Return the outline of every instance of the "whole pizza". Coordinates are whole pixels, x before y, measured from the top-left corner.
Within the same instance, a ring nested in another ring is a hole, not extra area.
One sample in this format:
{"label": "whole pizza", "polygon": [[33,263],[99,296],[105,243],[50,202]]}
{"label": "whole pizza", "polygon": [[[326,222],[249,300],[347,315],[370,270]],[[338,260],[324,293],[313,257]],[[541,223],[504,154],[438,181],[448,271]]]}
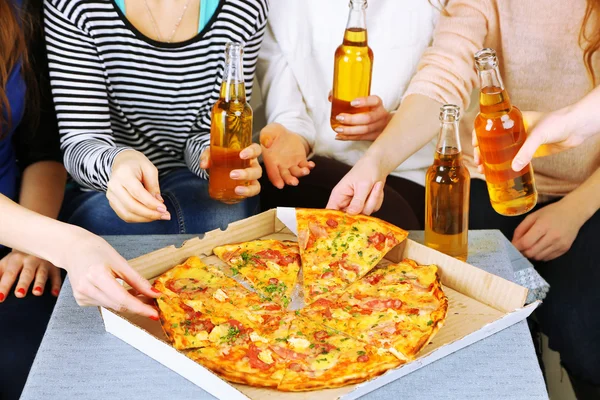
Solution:
{"label": "whole pizza", "polygon": [[[421,349],[428,344],[445,320],[449,301],[443,293],[436,265],[421,266],[409,259],[396,264],[378,265],[388,252],[407,237],[408,232],[375,218],[366,216],[350,216],[338,211],[297,209],[298,242],[270,240],[261,240],[218,247],[212,251],[229,266],[229,271],[206,265],[195,256],[158,277],[153,286],[163,294],[157,301],[163,330],[174,347],[228,381],[284,391],[304,391],[332,388],[363,382],[414,359]],[[289,310],[300,269],[304,308]],[[241,276],[250,286],[251,291],[231,277]]]}

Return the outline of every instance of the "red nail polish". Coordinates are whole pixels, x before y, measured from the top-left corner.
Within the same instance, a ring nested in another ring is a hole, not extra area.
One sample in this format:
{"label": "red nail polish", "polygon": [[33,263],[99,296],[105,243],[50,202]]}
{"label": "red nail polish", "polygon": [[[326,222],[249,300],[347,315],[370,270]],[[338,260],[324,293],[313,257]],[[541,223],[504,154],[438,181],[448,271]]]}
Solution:
{"label": "red nail polish", "polygon": [[37,286],[34,288],[34,291],[38,292],[42,292],[43,289],[41,288],[43,287]]}
{"label": "red nail polish", "polygon": [[0,302],[4,301],[5,297],[6,296],[2,293],[0,293]]}
{"label": "red nail polish", "polygon": [[159,294],[161,293],[159,290],[154,287],[152,287],[151,290],[153,292]]}
{"label": "red nail polish", "polygon": [[158,321],[159,319],[159,317],[157,316],[150,316],[149,318],[154,321]]}
{"label": "red nail polish", "polygon": [[17,290],[17,293],[22,294],[20,295],[25,295],[26,291],[25,293],[25,289],[21,288]]}
{"label": "red nail polish", "polygon": [[51,292],[53,295],[57,297],[59,294],[59,290],[57,289],[53,289]]}

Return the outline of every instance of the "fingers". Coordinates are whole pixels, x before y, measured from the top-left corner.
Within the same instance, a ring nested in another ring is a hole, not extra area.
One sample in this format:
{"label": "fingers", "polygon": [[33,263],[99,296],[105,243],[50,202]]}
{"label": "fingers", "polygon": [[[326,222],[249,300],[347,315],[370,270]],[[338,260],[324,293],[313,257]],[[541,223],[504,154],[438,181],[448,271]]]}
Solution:
{"label": "fingers", "polygon": [[542,237],[544,233],[541,229],[537,228],[536,227],[535,223],[537,219],[537,215],[535,213],[530,215],[519,225],[515,231],[513,238],[513,244],[518,250],[523,251],[532,248]]}
{"label": "fingers", "polygon": [[235,193],[240,196],[248,197],[252,197],[258,195],[260,192],[261,188],[260,183],[256,180],[252,181],[251,180],[247,186],[237,186],[235,189]]}
{"label": "fingers", "polygon": [[292,166],[289,170],[292,175],[298,178],[305,176],[310,174],[310,168],[306,167]]}
{"label": "fingers", "polygon": [[375,95],[370,95],[372,96],[357,98],[351,102],[351,106],[357,108],[365,108],[363,107],[375,108],[379,107],[383,108],[383,102],[381,98],[379,96]]}
{"label": "fingers", "polygon": [[377,182],[374,186],[365,204],[363,212],[366,215],[370,215],[374,212],[378,211],[383,201],[383,196],[384,182]]}
{"label": "fingers", "polygon": [[[148,222],[158,220],[170,220],[170,215],[162,203],[160,210],[151,210],[137,200],[127,191],[125,187],[116,185],[112,187],[106,194],[110,204],[113,209],[118,215],[122,219],[128,222]],[[145,191],[142,185],[138,182],[141,189]]]}
{"label": "fingers", "polygon": [[375,141],[381,132],[379,131],[375,131],[372,133],[370,133],[362,135],[354,135],[337,134],[335,138],[335,139],[341,141]]}
{"label": "fingers", "polygon": [[262,151],[261,146],[258,144],[254,143],[248,147],[244,149],[240,152],[240,158],[245,160],[258,158],[261,155]]}
{"label": "fingers", "polygon": [[360,214],[363,210],[367,199],[372,190],[374,185],[368,182],[359,182],[354,192],[354,195],[347,209],[348,214],[355,215]]}
{"label": "fingers", "polygon": [[522,170],[525,166],[529,164],[533,158],[535,153],[539,147],[546,143],[546,139],[543,134],[540,130],[534,130],[528,137],[519,151],[515,157],[512,163],[512,169],[517,172]]}
{"label": "fingers", "polygon": [[159,297],[160,293],[155,289],[151,285],[148,280],[147,280],[135,270],[123,259],[117,264],[112,266],[119,277],[127,283],[134,289],[139,293],[148,297],[154,298]]}
{"label": "fingers", "polygon": [[2,275],[0,278],[0,302],[3,302],[8,295],[11,288],[15,282],[20,271],[22,267],[22,257],[13,255],[9,255],[3,259],[1,265],[3,266],[2,271]]}
{"label": "fingers", "polygon": [[283,189],[285,183],[281,175],[279,166],[269,157],[265,156],[264,161],[265,168],[269,179],[272,184],[279,189]]}
{"label": "fingers", "polygon": [[240,180],[244,181],[257,180],[262,177],[262,169],[256,158],[253,158],[248,168],[241,170],[234,170],[230,172],[230,178],[234,180]]}
{"label": "fingers", "polygon": [[298,165],[299,167],[304,168],[309,168],[311,171],[315,166],[316,164],[312,161],[302,160]]}
{"label": "fingers", "polygon": [[145,189],[136,194],[132,193],[137,200],[151,209],[162,209],[166,210],[163,203],[160,199],[160,192],[158,170],[150,161],[141,164],[142,175],[141,183]]}
{"label": "fingers", "polygon": [[297,186],[299,183],[299,179],[298,181],[297,177],[293,176],[288,168],[279,167],[279,172],[281,176],[281,177],[286,184],[292,186]]}
{"label": "fingers", "polygon": [[200,168],[205,169],[211,168],[210,167],[210,148],[206,148],[202,153],[200,157]]}
{"label": "fingers", "polygon": [[537,260],[541,260],[541,256],[544,251],[549,250],[553,247],[553,243],[549,240],[548,235],[545,235],[537,241],[531,248],[526,249],[522,252],[527,258]]}
{"label": "fingers", "polygon": [[[124,186],[128,193],[136,200],[148,210],[156,215],[158,212],[158,219],[167,212],[167,210],[163,203],[159,201],[155,194],[151,194],[144,186],[141,181],[131,181],[130,185]],[[156,194],[160,194],[160,191],[157,189]],[[156,183],[156,189],[158,187],[158,183]],[[140,215],[139,213],[136,214]]]}
{"label": "fingers", "polygon": [[42,260],[38,259],[34,257],[26,256],[22,260],[21,270],[19,276],[15,289],[14,293],[17,298],[21,298],[25,297],[28,291],[31,284],[36,276],[38,271],[44,271],[40,273],[44,276],[44,285],[47,278],[47,270],[41,266]]}
{"label": "fingers", "polygon": [[94,294],[101,305],[107,306],[115,311],[122,313],[129,312],[149,317],[158,318],[157,310],[149,305],[145,304],[140,300],[132,295],[122,286],[106,271],[98,276],[95,285],[98,291],[94,291]]}
{"label": "fingers", "polygon": [[43,262],[37,269],[35,275],[35,279],[33,285],[32,294],[36,296],[41,296],[44,292],[45,287],[47,282],[50,268],[56,268],[47,262]]}

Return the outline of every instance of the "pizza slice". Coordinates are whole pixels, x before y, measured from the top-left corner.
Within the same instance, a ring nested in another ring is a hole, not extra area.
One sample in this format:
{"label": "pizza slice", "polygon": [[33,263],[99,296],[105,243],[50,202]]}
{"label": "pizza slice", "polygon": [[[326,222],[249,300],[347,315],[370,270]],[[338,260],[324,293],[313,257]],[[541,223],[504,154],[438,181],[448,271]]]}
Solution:
{"label": "pizza slice", "polygon": [[293,320],[286,336],[280,339],[278,345],[274,346],[273,351],[287,360],[285,374],[277,389],[284,391],[304,391],[339,387],[368,380],[402,364],[403,363],[387,351],[378,351],[373,347],[330,329],[303,317],[298,317]]}
{"label": "pizza slice", "polygon": [[267,240],[259,240],[237,244],[221,246],[214,249],[213,253],[229,265],[234,275],[238,273],[245,277],[264,298],[269,301],[274,301],[287,307],[291,299],[292,292],[295,285],[300,267],[300,257],[297,243],[289,241]]}
{"label": "pizza slice", "polygon": [[344,294],[334,301],[321,299],[303,310],[302,314],[329,327],[376,347],[390,351],[400,359],[405,361],[412,360],[421,349],[426,345],[441,326],[445,318],[448,305],[447,299],[443,293],[439,280],[436,266],[420,266],[410,259],[399,263],[377,268],[362,279],[350,286]]}
{"label": "pizza slice", "polygon": [[214,328],[220,330],[220,340],[211,342],[208,346],[187,352],[188,357],[206,367],[229,381],[256,386],[276,388],[283,378],[287,361],[281,356],[272,350],[272,345],[276,342],[274,338],[287,336],[291,319],[287,318],[282,320],[268,338],[257,334],[251,324],[235,320],[228,321]]}
{"label": "pizza slice", "polygon": [[342,290],[363,276],[376,266],[389,251],[407,237],[407,232],[388,223],[373,217],[361,215],[351,216],[339,211],[304,209],[297,209],[296,213],[300,251],[303,268],[303,286],[305,302],[309,304],[318,299],[327,296],[332,292]]}

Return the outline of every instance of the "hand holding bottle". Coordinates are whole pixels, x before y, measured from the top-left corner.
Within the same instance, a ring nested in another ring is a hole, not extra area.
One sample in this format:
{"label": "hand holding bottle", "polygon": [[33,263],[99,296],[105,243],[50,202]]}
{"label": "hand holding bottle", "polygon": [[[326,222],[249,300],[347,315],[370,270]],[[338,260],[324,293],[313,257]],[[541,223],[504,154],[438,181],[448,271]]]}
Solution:
{"label": "hand holding bottle", "polygon": [[[375,95],[365,97],[361,97],[353,100],[350,104],[353,108],[360,109],[367,109],[363,112],[359,112],[355,114],[345,113],[341,113],[335,116],[340,125],[335,128],[337,140],[351,141],[374,141],[381,134],[394,115],[386,110],[380,97]],[[331,93],[328,100],[331,101]]]}
{"label": "hand holding bottle", "polygon": [[136,223],[149,222],[159,220],[170,220],[171,217],[165,206],[160,193],[158,170],[143,153],[133,150],[127,150],[118,154],[114,161],[106,195],[112,208],[121,219],[127,222]]}
{"label": "hand holding bottle", "polygon": [[[240,186],[235,186],[235,193],[240,196],[247,197],[252,197],[258,195],[260,192],[261,187],[258,181],[262,175],[262,169],[258,161],[258,158],[261,154],[261,147],[257,144],[253,144],[239,152],[239,159],[249,161],[249,167],[244,169],[235,169],[230,172],[229,177],[230,178],[235,181],[240,181]],[[200,160],[200,167],[203,169],[209,169],[211,165],[210,147],[202,153]],[[247,182],[247,184],[243,184],[243,182]]]}
{"label": "hand holding bottle", "polygon": [[299,184],[299,178],[310,174],[310,171],[315,167],[315,163],[307,160],[307,156],[310,150],[308,142],[301,136],[286,129],[283,125],[276,123],[272,123],[263,128],[260,134],[260,141],[262,146],[264,165],[270,181],[275,187],[282,189],[285,185],[296,186]]}

